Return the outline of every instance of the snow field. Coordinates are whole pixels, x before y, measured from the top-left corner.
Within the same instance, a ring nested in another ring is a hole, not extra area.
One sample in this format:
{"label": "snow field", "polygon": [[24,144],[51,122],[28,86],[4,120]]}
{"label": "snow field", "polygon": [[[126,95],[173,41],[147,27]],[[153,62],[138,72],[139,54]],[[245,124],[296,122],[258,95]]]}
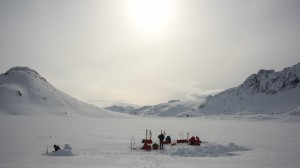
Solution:
{"label": "snow field", "polygon": [[[65,167],[125,167],[129,168],[140,167],[162,167],[166,168],[193,167],[229,167],[234,168],[247,167],[291,167],[299,167],[300,145],[299,139],[300,137],[300,122],[287,122],[276,120],[251,121],[234,119],[198,118],[107,118],[93,118],[74,116],[72,117],[68,116],[62,117],[56,116],[24,116],[0,115],[0,126],[1,130],[0,143],[0,168],[6,168]],[[142,146],[141,141],[145,136],[145,129],[151,129],[153,134],[152,138],[154,142],[158,142],[158,135],[161,129],[166,130],[167,135],[170,135],[172,139],[176,139],[180,138],[180,133],[184,133],[189,132],[190,136],[199,136],[201,140],[210,142],[199,147],[189,146],[184,144],[173,146],[165,145],[165,151],[155,151],[147,152],[140,150],[130,150],[130,140],[133,135],[136,147]],[[48,147],[51,153],[54,143],[63,148],[65,144],[69,144],[72,148],[71,152],[75,156],[47,156],[43,155]]]}

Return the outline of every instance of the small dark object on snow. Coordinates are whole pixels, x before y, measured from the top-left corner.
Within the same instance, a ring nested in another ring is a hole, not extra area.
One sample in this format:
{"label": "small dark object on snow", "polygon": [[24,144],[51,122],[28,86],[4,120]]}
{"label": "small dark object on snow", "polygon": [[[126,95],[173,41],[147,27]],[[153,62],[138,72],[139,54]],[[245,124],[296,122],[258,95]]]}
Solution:
{"label": "small dark object on snow", "polygon": [[162,133],[158,136],[159,140],[160,144],[159,143],[160,150],[163,150],[163,142],[165,138],[164,134]]}
{"label": "small dark object on snow", "polygon": [[167,136],[166,139],[167,142],[171,142],[171,137],[169,136]]}
{"label": "small dark object on snow", "polygon": [[59,146],[57,145],[52,146],[54,147],[55,151],[61,150]]}
{"label": "small dark object on snow", "polygon": [[154,150],[158,150],[159,145],[156,143],[155,142],[152,146],[153,151]]}
{"label": "small dark object on snow", "polygon": [[189,145],[196,145],[201,146],[199,145],[203,142],[201,141],[200,140],[200,139],[197,135],[196,137],[192,136],[189,140]]}
{"label": "small dark object on snow", "polygon": [[141,149],[145,150],[146,151],[150,151],[151,149],[151,145],[150,145],[146,143],[144,143],[144,145]]}

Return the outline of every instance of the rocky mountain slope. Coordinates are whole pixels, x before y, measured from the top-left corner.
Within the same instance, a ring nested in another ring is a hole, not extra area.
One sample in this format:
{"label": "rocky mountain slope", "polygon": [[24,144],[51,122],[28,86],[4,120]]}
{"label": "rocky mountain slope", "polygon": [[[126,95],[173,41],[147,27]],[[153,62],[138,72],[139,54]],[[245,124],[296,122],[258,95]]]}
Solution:
{"label": "rocky mountain slope", "polygon": [[276,72],[273,70],[260,70],[257,74],[253,74],[248,77],[240,86],[226,90],[214,96],[210,96],[206,98],[206,101],[195,109],[191,110],[189,113],[196,115],[204,115],[227,114],[280,114],[289,113],[294,110],[295,112],[300,103],[300,63],[299,63],[291,67],[284,68],[282,71]]}

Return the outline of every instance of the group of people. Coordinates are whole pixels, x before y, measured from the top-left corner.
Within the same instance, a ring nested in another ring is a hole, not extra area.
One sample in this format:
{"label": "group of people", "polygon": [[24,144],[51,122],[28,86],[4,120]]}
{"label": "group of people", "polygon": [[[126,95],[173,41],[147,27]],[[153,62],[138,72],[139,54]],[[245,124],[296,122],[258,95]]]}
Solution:
{"label": "group of people", "polygon": [[[163,145],[164,146],[165,135],[162,133],[158,136],[159,142],[159,149],[162,150],[164,149]],[[142,149],[147,150],[151,150],[151,146],[146,142],[149,142],[149,140],[145,140],[145,139],[141,142],[144,143],[144,147],[143,145]],[[158,144],[154,143],[156,144],[153,144],[152,148],[156,150],[157,148],[158,150]],[[171,140],[170,136],[167,136],[166,141],[171,141]],[[151,142],[150,145],[152,142],[151,140]]]}
{"label": "group of people", "polygon": [[[188,145],[196,145],[200,146],[200,145],[202,142],[198,136],[194,137],[193,135],[187,142],[190,144]],[[162,150],[163,150],[164,141],[165,137],[163,133],[162,133],[158,136],[159,140],[159,149]],[[171,141],[170,135],[169,137],[168,135],[165,142],[170,143]]]}

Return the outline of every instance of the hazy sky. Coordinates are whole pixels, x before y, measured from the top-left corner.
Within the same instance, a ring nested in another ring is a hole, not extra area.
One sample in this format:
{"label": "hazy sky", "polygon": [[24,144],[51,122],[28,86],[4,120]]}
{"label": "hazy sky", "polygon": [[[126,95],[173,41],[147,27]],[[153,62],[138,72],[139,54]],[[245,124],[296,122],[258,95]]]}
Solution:
{"label": "hazy sky", "polygon": [[277,71],[300,62],[300,0],[294,0],[193,0],[148,0],[144,1],[126,0],[35,0],[0,0],[0,74],[15,66],[27,66],[35,70],[57,88],[80,100],[92,102],[98,104],[102,100],[143,104],[153,104],[165,102],[171,99],[194,99],[199,96],[234,87],[242,83],[250,74],[255,73],[260,69],[273,69]]}

